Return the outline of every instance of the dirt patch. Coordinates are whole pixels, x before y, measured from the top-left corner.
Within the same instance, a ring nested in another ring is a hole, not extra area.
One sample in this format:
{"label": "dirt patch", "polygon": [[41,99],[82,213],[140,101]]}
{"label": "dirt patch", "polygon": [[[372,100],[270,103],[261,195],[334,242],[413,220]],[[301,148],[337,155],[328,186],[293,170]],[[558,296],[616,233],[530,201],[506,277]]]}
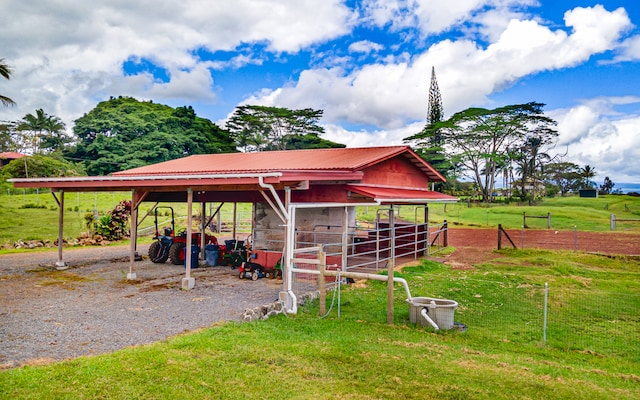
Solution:
{"label": "dirt patch", "polygon": [[[211,326],[221,321],[239,321],[245,309],[273,302],[277,299],[283,281],[263,279],[256,281],[238,279],[237,271],[227,267],[204,267],[193,269],[191,275],[196,281],[195,289],[187,291],[180,289],[185,267],[168,264],[154,264],[146,259],[135,263],[136,280],[128,281],[125,276],[129,270],[128,248],[120,247],[102,248],[64,251],[69,269],[58,271],[55,267],[57,252],[11,254],[0,256],[0,368],[11,368],[22,365],[39,365],[70,358],[104,353],[131,346],[154,342],[178,334]],[[146,248],[141,247],[140,252],[145,255]]]}
{"label": "dirt patch", "polygon": [[[616,255],[640,255],[640,232],[595,232],[567,231],[530,229],[520,230],[505,230],[517,248],[533,249],[568,250]],[[449,228],[449,246],[459,248],[498,249],[498,229],[472,228]],[[502,236],[502,244],[504,248],[512,247],[506,236]]]}

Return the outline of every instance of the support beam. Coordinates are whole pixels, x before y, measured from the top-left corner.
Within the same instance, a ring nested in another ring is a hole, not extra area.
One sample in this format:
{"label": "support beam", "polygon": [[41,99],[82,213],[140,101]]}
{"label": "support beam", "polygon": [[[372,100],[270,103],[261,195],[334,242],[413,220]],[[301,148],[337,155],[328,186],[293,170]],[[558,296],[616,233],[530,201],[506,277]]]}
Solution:
{"label": "support beam", "polygon": [[64,191],[60,189],[60,198],[56,197],[55,193],[51,192],[59,208],[59,218],[58,241],[58,259],[55,265],[59,269],[66,269],[67,267],[63,260],[64,222]]}
{"label": "support beam", "polygon": [[342,271],[347,271],[348,255],[348,231],[349,227],[348,208],[349,207],[345,206],[342,221],[342,226],[343,230],[341,235],[342,239],[341,252],[342,252],[341,261]]}
{"label": "support beam", "polygon": [[127,274],[127,280],[135,280],[137,277],[135,270],[136,251],[137,243],[137,229],[138,225],[137,221],[138,217],[138,207],[141,201],[142,196],[138,196],[137,191],[136,193],[135,189],[131,191],[132,195],[131,207],[130,236],[130,264],[129,271]]}
{"label": "support beam", "polygon": [[205,202],[201,202],[201,219],[200,230],[201,234],[200,237],[201,237],[200,242],[200,249],[201,249],[199,257],[200,260],[204,260],[204,256],[205,252],[204,251],[206,243],[205,239],[206,219],[206,204]]}
{"label": "support beam", "polygon": [[237,236],[237,202],[234,202],[233,205],[233,220],[232,235],[232,239],[235,240],[237,239],[236,234]]}
{"label": "support beam", "polygon": [[192,289],[195,285],[195,279],[191,277],[192,241],[192,226],[191,222],[192,220],[193,196],[193,192],[190,187],[187,191],[187,203],[188,207],[187,218],[187,232],[185,252],[185,278],[182,279],[182,290],[188,290]]}
{"label": "support beam", "polygon": [[395,247],[396,243],[394,206],[392,204],[389,211],[390,243],[388,269],[387,273],[388,277],[387,282],[388,288],[387,311],[387,320],[388,324],[392,325],[394,316],[393,301],[393,293],[395,258]]}

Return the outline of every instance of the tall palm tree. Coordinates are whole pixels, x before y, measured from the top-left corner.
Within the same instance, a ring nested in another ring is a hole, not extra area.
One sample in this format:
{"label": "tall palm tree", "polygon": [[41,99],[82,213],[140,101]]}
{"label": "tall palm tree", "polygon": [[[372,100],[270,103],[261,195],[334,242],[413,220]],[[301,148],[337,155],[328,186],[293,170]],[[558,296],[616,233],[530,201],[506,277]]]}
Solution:
{"label": "tall palm tree", "polygon": [[[0,58],[0,76],[4,77],[5,79],[9,80],[12,72],[10,67],[6,64],[4,59]],[[0,104],[1,104],[6,107],[7,106],[15,105],[15,103],[11,98],[1,95],[0,96]]]}
{"label": "tall palm tree", "polygon": [[592,188],[593,188],[595,184],[592,180],[593,176],[594,178],[596,174],[595,168],[593,168],[589,165],[587,165],[583,168],[581,168],[580,173],[581,177],[584,179],[584,183],[585,187]]}
{"label": "tall palm tree", "polygon": [[31,146],[33,154],[38,152],[43,133],[46,129],[48,115],[41,109],[37,109],[35,115],[29,113],[23,117],[22,121],[18,124],[17,129],[23,133],[25,142],[29,142]]}
{"label": "tall palm tree", "polygon": [[43,126],[45,133],[40,143],[40,150],[44,152],[55,152],[56,150],[60,150],[72,140],[64,134],[65,124],[59,117],[53,116],[47,116]]}

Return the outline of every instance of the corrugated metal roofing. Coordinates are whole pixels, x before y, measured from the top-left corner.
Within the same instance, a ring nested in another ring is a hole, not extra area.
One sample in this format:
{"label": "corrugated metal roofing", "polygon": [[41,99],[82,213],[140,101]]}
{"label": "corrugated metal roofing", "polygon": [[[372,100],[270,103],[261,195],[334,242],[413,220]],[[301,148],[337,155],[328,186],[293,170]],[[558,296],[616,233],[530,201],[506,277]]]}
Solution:
{"label": "corrugated metal roofing", "polygon": [[422,202],[427,203],[435,201],[438,202],[457,202],[458,198],[441,193],[424,189],[413,188],[382,187],[363,185],[347,185],[348,190],[373,199],[382,203],[387,203],[391,202],[395,203],[404,202]]}
{"label": "corrugated metal roofing", "polygon": [[[203,155],[196,155],[119,172],[112,174],[117,176],[185,174],[233,173],[296,171],[308,171],[337,170],[352,171],[361,169],[403,153],[414,155],[419,158],[408,146],[388,146],[385,147],[349,148],[275,151],[248,153],[230,153]],[[434,171],[428,164],[423,163]]]}
{"label": "corrugated metal roofing", "polygon": [[26,156],[27,155],[15,152],[1,152],[0,155],[0,159],[16,159],[21,158]]}

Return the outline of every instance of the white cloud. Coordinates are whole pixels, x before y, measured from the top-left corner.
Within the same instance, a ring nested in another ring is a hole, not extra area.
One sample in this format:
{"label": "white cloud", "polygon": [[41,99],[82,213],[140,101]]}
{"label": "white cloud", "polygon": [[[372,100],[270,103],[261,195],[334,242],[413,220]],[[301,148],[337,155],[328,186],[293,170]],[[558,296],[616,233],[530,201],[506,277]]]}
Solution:
{"label": "white cloud", "polygon": [[418,133],[425,125],[421,123],[415,123],[397,129],[387,130],[379,130],[371,132],[364,130],[350,130],[339,125],[329,124],[324,125],[325,131],[323,138],[340,143],[346,144],[349,147],[367,147],[376,146],[399,145],[405,144],[402,139]]}
{"label": "white cloud", "polygon": [[368,54],[372,52],[376,52],[381,50],[385,47],[380,44],[371,41],[365,40],[355,42],[348,46],[348,52],[363,53]]}
{"label": "white cloud", "polygon": [[614,62],[631,61],[640,60],[640,35],[636,35],[625,40],[621,45],[619,49],[620,54],[614,59]]}
{"label": "white cloud", "polygon": [[602,97],[588,100],[581,105],[565,110],[554,110],[547,113],[553,118],[557,120],[559,133],[558,152],[563,153],[569,148],[566,159],[581,166],[590,165],[596,169],[599,182],[607,175],[614,181],[629,182],[638,181],[638,176],[640,153],[640,115],[628,115],[617,112],[614,107],[621,105],[640,104],[640,97],[622,97],[606,98]]}
{"label": "white cloud", "polygon": [[363,17],[368,23],[380,27],[391,25],[392,29],[399,30],[409,27],[417,27],[423,37],[447,31],[463,22],[471,20],[481,24],[485,35],[490,36],[492,31],[505,26],[508,19],[523,14],[511,10],[539,4],[537,0],[457,0],[444,3],[430,0],[390,0],[386,1],[366,0],[362,2]]}
{"label": "white cloud", "polygon": [[[269,93],[267,103],[289,107],[308,106],[325,109],[325,120],[335,123],[343,121],[394,129],[414,120],[423,120],[425,116],[431,67],[435,66],[446,112],[450,114],[473,105],[487,104],[487,96],[525,76],[541,71],[565,68],[587,61],[593,54],[614,48],[622,32],[629,27],[630,22],[623,9],[608,12],[600,6],[590,8],[578,8],[566,13],[567,25],[573,29],[571,35],[562,30],[553,31],[533,20],[512,20],[497,41],[484,49],[469,40],[450,41],[444,40],[434,45],[422,54],[418,54],[409,62],[391,62],[365,65],[345,75],[342,68],[319,68],[302,72],[297,83]],[[257,95],[250,101],[263,102]]]}
{"label": "white cloud", "polygon": [[[111,95],[129,95],[144,99],[154,96],[156,101],[171,101],[171,96],[178,96],[190,101],[210,101],[214,98],[211,77],[206,74],[205,66],[214,68],[216,64],[202,63],[192,52],[200,47],[211,51],[232,49],[244,43],[261,42],[272,52],[292,52],[350,33],[354,18],[351,11],[339,0],[316,1],[312,0],[238,0],[216,4],[203,0],[168,1],[146,0],[132,2],[99,0],[90,2],[78,0],[51,3],[23,0],[5,0],[0,18],[0,36],[3,42],[1,57],[15,69],[11,81],[2,87],[3,93],[16,101],[19,106],[1,111],[0,119],[17,119],[38,108],[62,118],[68,123]],[[122,63],[132,58],[146,58],[171,72],[170,83],[157,82],[144,73],[136,77],[123,77]],[[250,56],[233,58],[229,63],[238,66],[261,61]]]}

